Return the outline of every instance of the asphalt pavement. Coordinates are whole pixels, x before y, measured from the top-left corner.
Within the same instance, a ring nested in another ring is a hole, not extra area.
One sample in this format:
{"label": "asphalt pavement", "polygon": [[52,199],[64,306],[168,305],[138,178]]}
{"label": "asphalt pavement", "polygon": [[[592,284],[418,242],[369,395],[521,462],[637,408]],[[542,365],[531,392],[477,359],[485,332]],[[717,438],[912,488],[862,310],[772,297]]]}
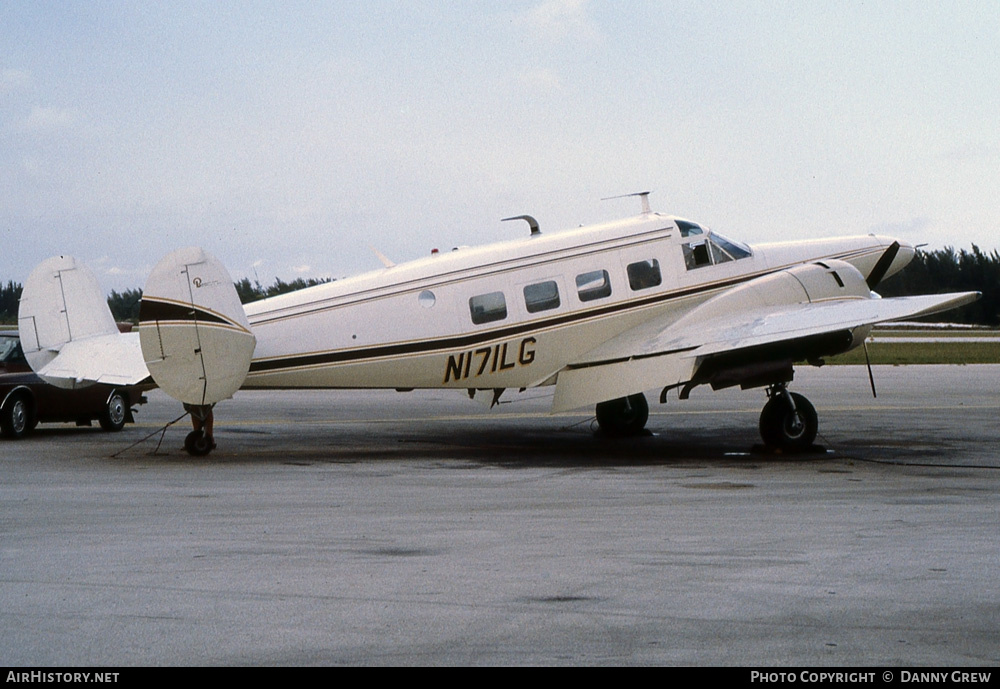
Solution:
{"label": "asphalt pavement", "polygon": [[117,435],[70,425],[41,426],[25,441],[0,441],[0,662],[14,666],[255,665],[576,665],[921,666],[994,665],[1000,662],[1000,422],[1000,366],[875,367],[878,398],[873,400],[864,367],[800,369],[791,388],[810,397],[820,416],[819,448],[801,457],[761,452],[756,427],[764,392],[696,390],[688,401],[652,402],[648,435],[619,441],[596,434],[591,413],[548,415],[546,391],[506,394],[496,409],[456,392],[245,391],[216,408],[217,451],[192,459],[181,449],[188,419],[157,431],[182,413],[177,404],[155,391],[133,425]]}

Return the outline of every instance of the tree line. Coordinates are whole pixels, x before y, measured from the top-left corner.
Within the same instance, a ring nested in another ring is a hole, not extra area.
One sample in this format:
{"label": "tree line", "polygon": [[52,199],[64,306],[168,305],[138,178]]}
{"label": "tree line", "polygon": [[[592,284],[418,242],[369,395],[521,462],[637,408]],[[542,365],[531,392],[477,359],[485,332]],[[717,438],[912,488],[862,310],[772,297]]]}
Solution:
{"label": "tree line", "polygon": [[[251,282],[247,277],[233,284],[242,303],[247,303],[325,283],[332,282],[331,278],[299,278],[289,282],[276,278],[274,283],[265,287],[258,281]],[[119,322],[138,322],[139,306],[143,290],[136,288],[120,292],[113,290],[108,297],[108,305],[115,320]],[[13,281],[8,281],[6,285],[0,285],[0,323],[16,324],[20,296],[22,292],[22,285]]]}
{"label": "tree line", "polygon": [[[880,283],[877,289],[885,297],[919,294],[968,291],[981,291],[983,296],[979,301],[959,309],[928,317],[923,320],[941,321],[997,327],[1000,323],[1000,254],[996,249],[987,254],[974,244],[970,250],[949,248],[932,251],[919,251],[906,269]],[[301,278],[288,282],[276,278],[272,285],[265,287],[258,281],[244,278],[234,283],[242,304],[328,282],[330,279]],[[122,292],[112,291],[107,300],[116,321],[137,321],[142,289],[128,289]],[[15,323],[22,286],[18,283],[9,280],[5,285],[0,284],[0,323]]]}
{"label": "tree line", "polygon": [[974,244],[971,250],[948,248],[929,252],[919,250],[906,268],[883,282],[876,288],[879,293],[886,297],[933,293],[976,291],[983,293],[979,301],[958,309],[926,317],[920,320],[932,322],[949,322],[996,327],[1000,325],[1000,254],[997,250],[987,253]]}

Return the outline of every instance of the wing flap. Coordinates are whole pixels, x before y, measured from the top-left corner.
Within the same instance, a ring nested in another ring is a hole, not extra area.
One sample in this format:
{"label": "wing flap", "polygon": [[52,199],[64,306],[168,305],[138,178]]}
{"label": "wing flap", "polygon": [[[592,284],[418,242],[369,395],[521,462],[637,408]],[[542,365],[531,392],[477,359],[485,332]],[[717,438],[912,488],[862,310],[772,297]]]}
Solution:
{"label": "wing flap", "polygon": [[558,375],[552,408],[553,412],[566,411],[658,387],[665,387],[689,380],[695,372],[695,361],[678,353],[670,353],[642,358],[636,358],[563,370]]}

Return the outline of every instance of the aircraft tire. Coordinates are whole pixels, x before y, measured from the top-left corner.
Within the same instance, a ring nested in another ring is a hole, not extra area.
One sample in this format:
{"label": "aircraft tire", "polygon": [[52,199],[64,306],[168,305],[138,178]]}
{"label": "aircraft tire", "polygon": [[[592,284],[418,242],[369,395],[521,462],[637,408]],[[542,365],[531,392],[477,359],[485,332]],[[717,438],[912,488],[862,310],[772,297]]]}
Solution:
{"label": "aircraft tire", "polygon": [[124,395],[120,392],[116,390],[110,396],[105,408],[101,413],[98,418],[101,428],[108,432],[116,432],[120,431],[124,428],[128,415],[128,403]]}
{"label": "aircraft tire", "polygon": [[641,393],[596,404],[596,415],[599,427],[605,433],[615,436],[624,436],[637,434],[643,430],[648,419],[649,408],[645,396]]}
{"label": "aircraft tire", "polygon": [[[759,428],[764,444],[771,448],[788,452],[802,452],[813,446],[818,430],[818,417],[815,409],[808,399],[797,393],[784,393],[772,397],[763,408],[760,418]],[[794,402],[794,412],[785,395],[789,394]]]}
{"label": "aircraft tire", "polygon": [[205,456],[209,454],[214,447],[213,442],[207,438],[202,430],[193,430],[186,436],[184,444],[185,449],[191,456]]}

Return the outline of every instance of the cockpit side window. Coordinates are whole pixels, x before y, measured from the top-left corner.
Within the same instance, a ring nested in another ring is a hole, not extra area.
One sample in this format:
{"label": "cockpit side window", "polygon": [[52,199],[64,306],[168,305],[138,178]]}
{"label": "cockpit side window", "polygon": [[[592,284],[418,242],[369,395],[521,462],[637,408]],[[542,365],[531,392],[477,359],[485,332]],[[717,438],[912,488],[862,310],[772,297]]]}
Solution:
{"label": "cockpit side window", "polygon": [[708,245],[706,241],[703,240],[683,245],[683,249],[686,268],[689,270],[705,266],[712,265],[710,254],[708,249]]}

